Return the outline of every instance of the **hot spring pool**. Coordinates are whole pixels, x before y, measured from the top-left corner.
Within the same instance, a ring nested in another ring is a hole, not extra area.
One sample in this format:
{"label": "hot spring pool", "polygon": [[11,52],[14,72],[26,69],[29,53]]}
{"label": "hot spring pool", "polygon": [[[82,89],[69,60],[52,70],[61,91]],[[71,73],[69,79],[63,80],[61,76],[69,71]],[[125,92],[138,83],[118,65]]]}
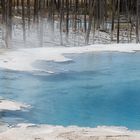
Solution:
{"label": "hot spring pool", "polygon": [[16,111],[17,112],[5,111],[0,113],[1,121],[12,123],[27,122],[39,124],[65,125],[63,126],[73,125],[95,127],[99,125],[116,126],[124,126],[130,129],[140,129],[140,53],[116,53],[100,52],[100,53],[74,54],[66,56],[73,59],[73,61],[66,62],[64,63],[60,63],[41,61],[36,62],[34,65],[45,69],[51,70],[55,72],[54,74],[46,74],[42,73],[38,74],[25,72],[18,72],[6,70],[0,70],[0,96],[25,103],[29,104],[33,107],[26,112]]}

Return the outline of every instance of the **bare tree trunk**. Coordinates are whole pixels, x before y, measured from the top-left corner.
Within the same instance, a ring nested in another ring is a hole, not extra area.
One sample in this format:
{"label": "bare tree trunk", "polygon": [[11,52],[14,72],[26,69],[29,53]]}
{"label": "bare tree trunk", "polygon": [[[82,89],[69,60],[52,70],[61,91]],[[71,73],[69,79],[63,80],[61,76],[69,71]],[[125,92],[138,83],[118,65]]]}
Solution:
{"label": "bare tree trunk", "polygon": [[25,22],[25,5],[24,0],[21,0],[22,8],[22,20],[23,24],[22,22],[23,34],[23,39],[25,43],[26,40],[26,35]]}
{"label": "bare tree trunk", "polygon": [[137,4],[136,13],[136,43],[139,43],[139,9],[140,1],[138,0],[137,0]]}
{"label": "bare tree trunk", "polygon": [[12,1],[10,0],[5,0],[5,4],[4,2],[5,6],[4,4],[5,9],[4,18],[5,22],[4,20],[5,24],[6,31],[5,34],[5,43],[7,48],[11,47],[11,43],[12,33]]}
{"label": "bare tree trunk", "polygon": [[31,6],[30,0],[27,0],[27,9],[28,21],[28,30],[30,30],[30,25],[31,17],[30,4]]}
{"label": "bare tree trunk", "polygon": [[118,18],[117,16],[118,20],[117,31],[117,43],[121,42],[120,41],[120,0],[118,0],[118,7],[117,5],[118,11],[118,16],[117,14]]}
{"label": "bare tree trunk", "polygon": [[115,4],[114,0],[112,0],[112,4],[111,2],[112,6],[112,19],[111,32],[111,41],[113,41],[114,28],[114,22],[115,10]]}
{"label": "bare tree trunk", "polygon": [[84,29],[86,33],[87,29],[87,0],[84,0],[85,9],[84,7],[85,10],[84,11]]}
{"label": "bare tree trunk", "polygon": [[89,42],[89,38],[92,24],[93,15],[95,2],[97,1],[93,0],[90,5],[90,12],[89,17],[88,28],[86,33],[85,42],[86,46]]}
{"label": "bare tree trunk", "polygon": [[68,41],[69,28],[69,0],[66,0],[66,37]]}
{"label": "bare tree trunk", "polygon": [[43,5],[44,1],[42,0],[40,2],[40,23],[39,21],[40,25],[40,31],[39,35],[40,43],[40,47],[43,47],[43,36],[44,30],[43,32],[44,27],[43,14]]}
{"label": "bare tree trunk", "polygon": [[61,4],[60,9],[60,44],[63,45],[63,35],[62,31],[63,23],[64,11],[63,12],[64,8],[63,10],[64,4],[64,0],[61,0],[61,2],[60,6]]}

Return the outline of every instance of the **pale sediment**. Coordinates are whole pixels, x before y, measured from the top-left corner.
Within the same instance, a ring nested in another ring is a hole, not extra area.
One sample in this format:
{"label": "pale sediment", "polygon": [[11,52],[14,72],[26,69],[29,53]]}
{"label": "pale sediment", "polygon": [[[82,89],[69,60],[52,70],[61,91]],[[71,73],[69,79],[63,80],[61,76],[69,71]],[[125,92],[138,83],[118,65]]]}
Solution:
{"label": "pale sediment", "polygon": [[[112,52],[125,52],[132,53],[130,52],[140,51],[140,45],[138,44],[112,44],[108,45],[94,45],[82,47],[69,47],[71,48],[64,47],[59,47],[49,48],[51,47],[37,48],[19,49],[18,50],[8,51],[0,55],[0,68],[8,69],[12,70],[21,71],[43,71],[43,70],[33,66],[34,62],[39,61],[37,60],[47,61],[51,61],[60,62],[67,61],[71,60],[63,55],[64,54],[69,54],[73,53],[77,54],[80,53],[99,52],[105,51]],[[49,73],[51,72],[49,71],[48,71]]]}
{"label": "pale sediment", "polygon": [[15,111],[28,109],[27,108],[31,106],[17,102],[9,100],[1,99],[0,100],[0,112],[4,110]]}
{"label": "pale sediment", "polygon": [[39,126],[30,124],[19,124],[17,127],[9,128],[5,131],[0,133],[0,140],[139,140],[140,138],[140,132],[138,131],[130,131],[125,128],[110,127],[106,127],[88,128],[82,128],[73,126],[69,127],[56,126],[42,125]]}

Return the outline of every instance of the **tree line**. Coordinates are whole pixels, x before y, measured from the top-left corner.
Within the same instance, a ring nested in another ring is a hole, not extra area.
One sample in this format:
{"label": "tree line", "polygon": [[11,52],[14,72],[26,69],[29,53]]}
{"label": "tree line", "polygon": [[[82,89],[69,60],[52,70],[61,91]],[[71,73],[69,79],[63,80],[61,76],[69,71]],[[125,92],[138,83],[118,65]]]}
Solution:
{"label": "tree line", "polygon": [[[110,34],[111,41],[115,41],[119,44],[121,36],[119,32],[125,31],[127,35],[128,42],[131,42],[133,34],[135,34],[136,43],[140,43],[139,32],[139,27],[140,19],[139,21],[140,13],[140,0],[0,0],[0,13],[1,24],[6,30],[5,40],[8,47],[8,42],[12,37],[12,21],[15,16],[20,16],[22,19],[23,38],[26,42],[26,25],[29,29],[32,23],[39,23],[43,18],[47,18],[51,25],[53,31],[54,21],[59,21],[60,36],[60,40],[61,45],[63,42],[62,38],[62,34],[64,33],[68,39],[70,30],[74,32],[78,30],[84,33],[85,39],[85,44],[89,43],[90,34],[93,34],[92,38],[94,39],[96,31],[101,31]],[[72,23],[72,27],[70,27],[70,23]],[[82,26],[78,25],[82,22]],[[107,28],[109,24],[109,29]],[[125,28],[123,31],[123,26]]]}

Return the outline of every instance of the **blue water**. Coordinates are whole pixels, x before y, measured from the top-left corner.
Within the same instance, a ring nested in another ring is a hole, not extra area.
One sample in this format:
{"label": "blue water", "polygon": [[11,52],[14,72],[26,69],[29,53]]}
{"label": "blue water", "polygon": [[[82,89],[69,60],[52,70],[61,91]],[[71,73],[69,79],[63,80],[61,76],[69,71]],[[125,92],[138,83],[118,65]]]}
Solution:
{"label": "blue water", "polygon": [[34,64],[34,66],[46,69],[55,71],[55,74],[40,74],[24,72],[17,72],[5,70],[0,70],[0,96],[29,104],[33,107],[25,112],[18,111],[14,112],[6,111],[0,113],[1,120],[11,123],[26,122],[41,124],[65,125],[63,126],[73,125],[95,127],[99,125],[118,126],[125,126],[131,129],[140,129],[140,53],[111,53],[106,52],[102,53],[92,53],[76,55],[73,54],[66,56],[73,59],[73,61],[62,63],[49,62],[43,61],[39,61]]}

